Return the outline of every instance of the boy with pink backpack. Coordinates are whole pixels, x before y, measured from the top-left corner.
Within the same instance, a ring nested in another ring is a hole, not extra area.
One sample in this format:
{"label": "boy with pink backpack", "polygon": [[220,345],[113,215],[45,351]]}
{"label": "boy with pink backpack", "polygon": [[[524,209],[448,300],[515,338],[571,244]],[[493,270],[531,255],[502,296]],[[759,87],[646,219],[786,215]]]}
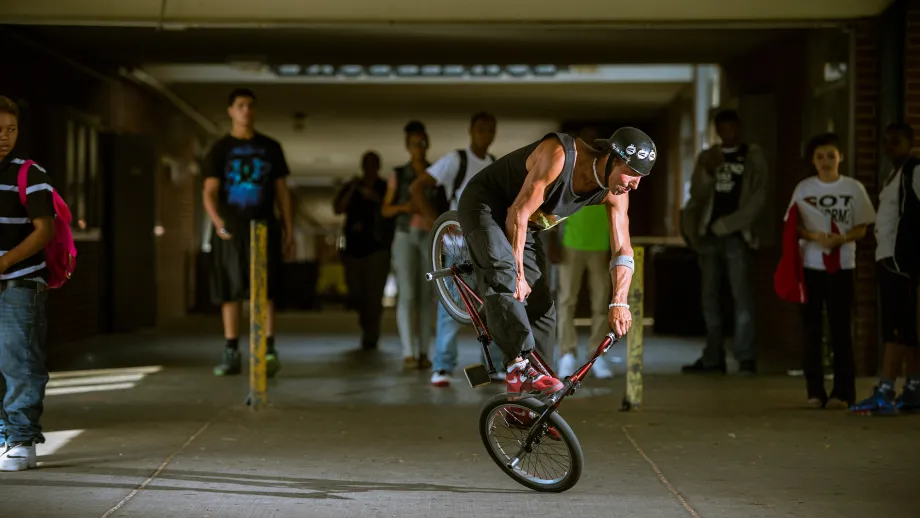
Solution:
{"label": "boy with pink backpack", "polygon": [[36,467],[35,444],[44,442],[40,420],[48,374],[44,363],[46,330],[45,305],[48,289],[61,287],[74,270],[76,252],[70,230],[70,211],[51,185],[50,179],[43,169],[34,162],[15,157],[14,153],[18,132],[18,107],[10,99],[0,96],[0,374],[2,378],[0,397],[3,407],[0,413],[0,471],[19,471]]}

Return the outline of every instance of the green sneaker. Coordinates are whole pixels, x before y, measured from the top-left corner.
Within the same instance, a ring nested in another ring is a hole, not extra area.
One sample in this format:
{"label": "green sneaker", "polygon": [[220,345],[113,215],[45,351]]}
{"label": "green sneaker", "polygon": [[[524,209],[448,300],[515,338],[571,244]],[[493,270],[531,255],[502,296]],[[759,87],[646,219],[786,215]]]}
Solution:
{"label": "green sneaker", "polygon": [[266,355],[266,374],[269,379],[273,378],[281,369],[281,365],[276,352],[272,351]]}
{"label": "green sneaker", "polygon": [[223,354],[223,360],[221,364],[215,367],[213,371],[215,376],[222,376],[237,375],[241,373],[241,356],[239,351],[237,350],[226,348]]}

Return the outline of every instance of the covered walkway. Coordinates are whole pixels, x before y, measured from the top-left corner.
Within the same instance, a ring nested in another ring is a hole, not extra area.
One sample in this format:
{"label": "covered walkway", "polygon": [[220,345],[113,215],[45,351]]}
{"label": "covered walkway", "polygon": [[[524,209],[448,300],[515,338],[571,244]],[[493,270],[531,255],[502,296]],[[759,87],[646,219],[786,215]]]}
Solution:
{"label": "covered walkway", "polygon": [[[624,386],[622,367],[613,381],[592,381],[562,409],[585,449],[586,469],[577,487],[561,495],[539,495],[517,485],[495,467],[480,442],[477,427],[479,405],[500,387],[435,389],[427,384],[427,373],[402,374],[397,336],[390,330],[379,353],[357,353],[357,337],[335,330],[348,329],[351,315],[322,314],[281,316],[278,342],[285,368],[268,387],[273,406],[256,414],[242,405],[249,378],[215,379],[210,369],[220,343],[213,338],[220,322],[209,317],[191,318],[157,333],[105,336],[49,360],[56,372],[46,400],[45,420],[48,442],[39,448],[39,469],[0,476],[0,499],[6,516],[203,516],[417,517],[489,516],[806,517],[916,516],[920,511],[915,495],[920,452],[916,445],[920,418],[859,419],[840,412],[804,410],[802,380],[780,376],[700,378],[666,374],[696,355],[696,344],[647,337],[648,376],[645,388],[645,409],[625,414],[617,410]],[[477,347],[469,338],[462,343],[460,365],[476,362]],[[868,391],[872,380],[860,380],[859,391]]]}

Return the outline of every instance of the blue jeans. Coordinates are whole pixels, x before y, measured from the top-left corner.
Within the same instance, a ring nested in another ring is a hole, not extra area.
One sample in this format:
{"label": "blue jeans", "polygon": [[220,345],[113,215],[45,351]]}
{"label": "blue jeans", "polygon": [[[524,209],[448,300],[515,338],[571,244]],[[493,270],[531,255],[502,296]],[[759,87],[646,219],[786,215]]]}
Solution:
{"label": "blue jeans", "polygon": [[0,375],[0,393],[4,394],[0,416],[0,436],[8,443],[26,441],[44,442],[39,421],[42,414],[45,388],[49,378],[45,363],[46,318],[45,311],[46,291],[22,286],[4,287],[0,286]]}
{"label": "blue jeans", "polygon": [[712,367],[724,362],[724,336],[720,300],[722,279],[726,269],[734,303],[734,321],[733,351],[735,359],[741,362],[755,359],[754,330],[753,312],[754,308],[752,289],[749,277],[750,249],[740,234],[721,237],[707,236],[701,240],[698,250],[702,279],[702,305],[707,331],[707,340],[702,359],[705,367]]}
{"label": "blue jeans", "polygon": [[[439,300],[437,315],[437,325],[433,366],[433,372],[442,371],[450,373],[456,368],[458,355],[457,335],[462,325],[450,316]],[[503,358],[501,350],[494,341],[489,345],[490,355],[497,371],[501,371],[506,362]],[[455,283],[451,280],[446,280],[448,288],[455,300],[460,300],[458,289]],[[484,357],[482,364],[486,364]]]}

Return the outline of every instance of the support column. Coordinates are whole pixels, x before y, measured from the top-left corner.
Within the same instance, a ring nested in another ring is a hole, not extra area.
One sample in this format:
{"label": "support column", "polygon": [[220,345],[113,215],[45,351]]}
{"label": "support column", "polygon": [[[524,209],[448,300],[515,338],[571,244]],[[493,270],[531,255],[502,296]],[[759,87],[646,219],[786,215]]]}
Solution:
{"label": "support column", "polygon": [[[863,183],[875,206],[878,202],[879,140],[879,85],[880,81],[879,52],[879,21],[874,19],[857,22],[854,26],[852,76],[856,92],[854,110],[854,143],[855,177]],[[856,283],[854,298],[854,351],[858,376],[876,376],[879,364],[879,349],[877,297],[874,256],[875,252],[874,236],[870,231],[857,247]]]}

